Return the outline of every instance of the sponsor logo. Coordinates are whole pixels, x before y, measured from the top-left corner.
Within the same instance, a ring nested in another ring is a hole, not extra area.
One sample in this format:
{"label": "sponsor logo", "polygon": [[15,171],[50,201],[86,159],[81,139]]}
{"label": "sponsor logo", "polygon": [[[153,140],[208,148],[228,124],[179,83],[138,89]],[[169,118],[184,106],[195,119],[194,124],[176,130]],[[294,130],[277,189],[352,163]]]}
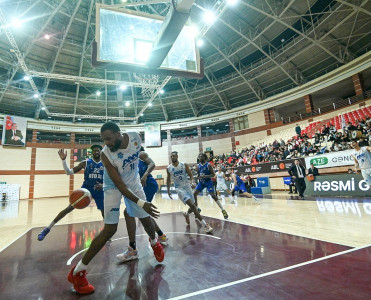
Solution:
{"label": "sponsor logo", "polygon": [[117,155],[119,159],[122,159],[123,157],[123,153],[119,152]]}
{"label": "sponsor logo", "polygon": [[123,160],[122,169],[125,169],[126,166],[133,163],[137,160],[138,160],[139,155],[140,151],[137,152],[127,158]]}
{"label": "sponsor logo", "polygon": [[314,165],[315,166],[320,166],[328,164],[328,158],[326,157],[323,157],[319,158],[314,158],[310,160],[310,163]]}
{"label": "sponsor logo", "polygon": [[284,163],[280,163],[279,165],[279,169],[284,170],[285,168],[285,164]]}
{"label": "sponsor logo", "polygon": [[[314,191],[355,191],[356,189],[356,185],[355,180],[353,177],[352,179],[345,181],[340,180],[338,181],[329,181],[317,182],[319,181],[314,182]],[[358,184],[358,188],[362,191],[368,191],[370,188],[366,181],[365,180],[361,180]]]}
{"label": "sponsor logo", "polygon": [[119,212],[119,208],[111,208],[110,212]]}

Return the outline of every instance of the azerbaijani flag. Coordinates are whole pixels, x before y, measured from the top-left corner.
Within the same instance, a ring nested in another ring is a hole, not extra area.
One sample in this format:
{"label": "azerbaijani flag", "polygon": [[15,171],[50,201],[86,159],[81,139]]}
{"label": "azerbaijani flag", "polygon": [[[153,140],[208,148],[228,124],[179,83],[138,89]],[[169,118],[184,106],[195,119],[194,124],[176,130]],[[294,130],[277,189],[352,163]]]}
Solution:
{"label": "azerbaijani flag", "polygon": [[7,116],[5,120],[6,124],[5,123],[6,130],[12,129],[12,125],[14,122],[14,121],[13,117],[9,116]]}

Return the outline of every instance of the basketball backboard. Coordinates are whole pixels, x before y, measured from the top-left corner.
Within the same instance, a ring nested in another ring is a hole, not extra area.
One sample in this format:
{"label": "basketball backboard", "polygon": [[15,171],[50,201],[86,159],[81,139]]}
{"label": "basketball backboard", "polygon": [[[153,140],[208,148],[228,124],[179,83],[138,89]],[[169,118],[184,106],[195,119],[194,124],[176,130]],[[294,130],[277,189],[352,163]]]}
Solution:
{"label": "basketball backboard", "polygon": [[179,35],[171,47],[171,49],[159,68],[150,68],[148,62],[153,45],[164,21],[164,17],[126,9],[106,6],[107,5],[97,4],[96,44],[93,47],[93,64],[104,66],[108,64],[113,65],[117,68],[137,73],[147,73],[163,75],[180,76],[198,78],[203,78],[203,65],[196,42],[196,34],[193,26],[186,25],[183,27]]}

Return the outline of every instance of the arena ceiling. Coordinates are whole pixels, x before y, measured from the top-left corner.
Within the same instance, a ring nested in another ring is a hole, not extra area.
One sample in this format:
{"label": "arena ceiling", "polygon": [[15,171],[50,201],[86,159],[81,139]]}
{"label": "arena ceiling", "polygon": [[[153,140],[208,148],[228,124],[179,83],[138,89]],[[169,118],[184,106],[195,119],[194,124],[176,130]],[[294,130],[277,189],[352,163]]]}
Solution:
{"label": "arena ceiling", "polygon": [[[94,68],[91,63],[92,43],[95,37],[95,3],[120,4],[119,0],[2,0],[0,6],[0,113],[43,119],[50,119],[77,122],[101,122],[106,119],[119,121],[123,123],[139,123],[157,121],[167,121],[204,115],[228,110],[259,101],[301,85],[343,65],[369,51],[371,44],[371,0],[238,0],[232,5],[226,0],[196,0],[190,18],[193,23],[207,30],[203,38],[204,44],[199,50],[205,62],[205,77],[201,80],[172,77],[160,77],[164,92],[151,99],[141,97],[141,87],[130,86],[124,90],[111,82],[134,82],[133,74],[122,70]],[[127,3],[139,3],[127,8],[165,16],[169,9],[169,2],[128,0]],[[205,25],[202,18],[205,10],[215,11],[216,19],[212,25]],[[25,80],[25,71],[32,75],[30,80]]]}

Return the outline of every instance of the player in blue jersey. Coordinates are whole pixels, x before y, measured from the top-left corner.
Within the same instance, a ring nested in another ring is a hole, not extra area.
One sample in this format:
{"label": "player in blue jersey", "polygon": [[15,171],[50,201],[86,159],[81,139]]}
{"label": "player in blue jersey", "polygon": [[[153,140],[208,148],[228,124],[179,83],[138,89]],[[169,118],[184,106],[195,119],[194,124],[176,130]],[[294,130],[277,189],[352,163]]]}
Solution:
{"label": "player in blue jersey", "polygon": [[259,203],[258,199],[254,196],[251,194],[247,192],[245,184],[239,176],[234,172],[232,172],[231,177],[232,175],[232,179],[234,182],[234,187],[232,191],[232,196],[234,196],[234,200],[237,201],[237,195],[235,195],[235,193],[241,191],[243,195],[248,196],[246,197],[251,197],[256,201],[254,202]]}
{"label": "player in blue jersey", "polygon": [[[139,161],[138,166],[139,170],[139,174],[147,202],[152,202],[155,195],[158,190],[158,183],[153,177],[151,173],[155,168],[155,163],[148,155],[145,151],[143,147],[141,147],[141,151],[139,155]],[[122,253],[117,255],[116,258],[121,262],[125,262],[139,258],[138,257],[138,252],[136,248],[136,227],[135,218],[130,216],[129,215],[126,209],[125,209],[124,213],[129,240],[129,245],[126,251]],[[167,240],[166,234],[164,234],[157,224],[153,218],[153,222],[155,226],[155,230],[158,235],[158,241],[163,245],[167,245]]]}
{"label": "player in blue jersey", "polygon": [[[104,219],[104,207],[103,200],[104,196],[103,189],[103,175],[104,167],[101,161],[101,154],[102,146],[98,145],[91,146],[92,154],[92,158],[85,160],[81,162],[75,167],[71,169],[68,167],[66,162],[67,154],[64,149],[60,149],[58,152],[63,164],[63,167],[67,175],[72,175],[84,169],[84,181],[81,187],[90,191],[92,197],[95,201],[98,209],[100,210]],[[48,227],[44,228],[38,236],[38,240],[40,241],[44,240],[45,236],[49,233],[52,227],[75,208],[68,204],[68,207],[61,211],[50,224]]]}
{"label": "player in blue jersey", "polygon": [[[220,208],[222,212],[224,219],[228,219],[228,215],[226,211],[226,210],[223,209],[222,205],[215,192],[211,178],[215,177],[215,173],[212,167],[207,161],[207,157],[205,153],[201,153],[198,157],[200,162],[197,166],[197,170],[199,182],[196,187],[196,189],[194,193],[194,197],[197,205],[197,195],[201,192],[202,192],[204,188],[206,188],[209,194],[215,201]],[[188,213],[190,213],[190,210],[188,210]]]}

